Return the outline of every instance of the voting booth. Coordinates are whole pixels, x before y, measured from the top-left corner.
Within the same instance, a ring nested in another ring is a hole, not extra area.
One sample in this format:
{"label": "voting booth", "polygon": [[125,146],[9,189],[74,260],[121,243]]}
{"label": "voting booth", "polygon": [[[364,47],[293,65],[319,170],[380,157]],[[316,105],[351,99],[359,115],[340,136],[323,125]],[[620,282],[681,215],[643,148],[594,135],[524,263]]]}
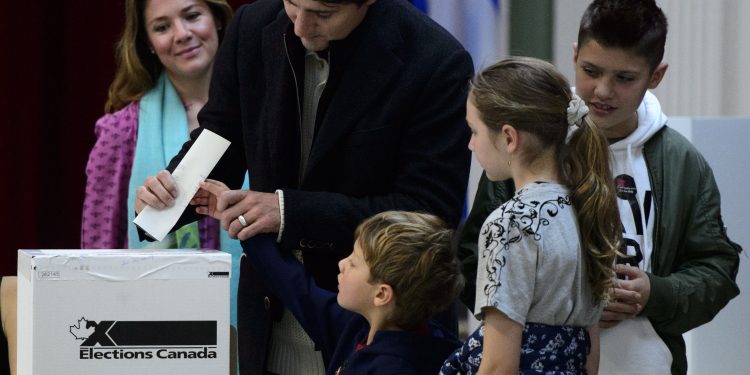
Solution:
{"label": "voting booth", "polygon": [[231,269],[231,257],[228,253],[204,250],[18,250],[18,375],[105,374],[109,375],[188,374],[228,374],[230,365],[229,280]]}

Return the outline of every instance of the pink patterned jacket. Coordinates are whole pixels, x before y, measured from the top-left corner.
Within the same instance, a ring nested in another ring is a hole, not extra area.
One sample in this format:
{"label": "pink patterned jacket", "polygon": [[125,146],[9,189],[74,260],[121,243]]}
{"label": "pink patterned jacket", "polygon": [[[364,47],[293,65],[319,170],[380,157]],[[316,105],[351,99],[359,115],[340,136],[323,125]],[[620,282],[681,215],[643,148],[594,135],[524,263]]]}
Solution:
{"label": "pink patterned jacket", "polygon": [[[81,249],[119,249],[128,247],[127,234],[127,210],[128,188],[135,152],[138,129],[139,102],[135,101],[118,111],[104,116],[97,121],[95,127],[96,142],[90,153],[86,169],[87,180],[82,215],[81,238]],[[210,218],[205,218],[199,221],[201,248],[219,248],[219,222]]]}

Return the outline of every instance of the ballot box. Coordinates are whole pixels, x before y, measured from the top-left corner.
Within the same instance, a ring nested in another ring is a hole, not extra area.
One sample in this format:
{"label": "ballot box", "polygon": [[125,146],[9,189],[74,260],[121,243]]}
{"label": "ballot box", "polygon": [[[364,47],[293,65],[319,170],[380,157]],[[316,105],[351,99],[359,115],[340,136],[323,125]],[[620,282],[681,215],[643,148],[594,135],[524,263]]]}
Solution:
{"label": "ballot box", "polygon": [[200,375],[229,374],[230,357],[229,286],[231,255],[219,251],[173,250],[18,250],[18,375],[25,375],[102,375],[193,374]]}

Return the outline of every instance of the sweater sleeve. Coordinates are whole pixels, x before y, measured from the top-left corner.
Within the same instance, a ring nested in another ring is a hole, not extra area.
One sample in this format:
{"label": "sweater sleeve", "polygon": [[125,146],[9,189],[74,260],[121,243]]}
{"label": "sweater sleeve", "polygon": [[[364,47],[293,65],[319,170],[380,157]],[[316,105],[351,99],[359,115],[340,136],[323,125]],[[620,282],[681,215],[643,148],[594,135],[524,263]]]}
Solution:
{"label": "sweater sleeve", "polygon": [[103,116],[96,123],[95,128],[96,142],[89,155],[86,170],[87,176],[82,214],[81,237],[81,248],[95,248],[106,249],[127,247],[127,214],[126,209],[129,183],[137,135],[139,103],[135,102],[117,112]]}

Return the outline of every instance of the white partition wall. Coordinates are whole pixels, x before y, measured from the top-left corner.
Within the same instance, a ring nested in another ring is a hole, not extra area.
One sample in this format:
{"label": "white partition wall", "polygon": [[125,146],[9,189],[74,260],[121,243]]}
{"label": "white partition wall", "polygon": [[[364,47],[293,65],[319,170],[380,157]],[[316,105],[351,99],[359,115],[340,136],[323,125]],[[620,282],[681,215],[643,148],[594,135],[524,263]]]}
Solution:
{"label": "white partition wall", "polygon": [[672,118],[669,124],[689,138],[711,165],[721,192],[723,218],[731,239],[743,246],[745,250],[740,256],[740,269],[737,279],[741,294],[719,313],[712,322],[691,331],[685,336],[688,346],[689,375],[747,373],[750,368],[750,328],[747,321],[750,311],[750,258],[747,254],[750,250],[750,232],[748,228],[750,205],[748,198],[748,187],[750,187],[750,172],[747,165],[750,160],[750,118]]}

